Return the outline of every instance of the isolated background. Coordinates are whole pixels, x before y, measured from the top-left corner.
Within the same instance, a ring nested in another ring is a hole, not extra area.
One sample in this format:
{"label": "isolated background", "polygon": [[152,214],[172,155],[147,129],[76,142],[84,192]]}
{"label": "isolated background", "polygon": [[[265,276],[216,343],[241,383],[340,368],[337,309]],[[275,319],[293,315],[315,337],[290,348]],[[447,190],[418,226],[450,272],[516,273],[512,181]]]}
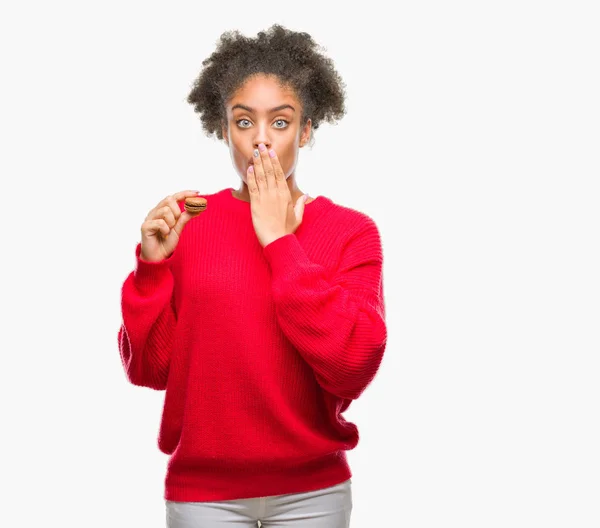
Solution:
{"label": "isolated background", "polygon": [[322,125],[312,149],[302,149],[297,177],[302,190],[366,212],[375,219],[383,236],[389,340],[385,358],[375,381],[344,416],[358,425],[362,440],[349,456],[353,472],[353,527],[596,527],[600,525],[599,326],[599,34],[594,2],[393,2],[334,3],[168,2],[9,2],[0,10],[1,81],[2,285],[1,481],[3,526],[164,527],[163,479],[167,458],[155,446],[164,393],[131,386],[124,377],[117,346],[121,285],[134,265],[134,251],[145,215],[165,195],[188,188],[208,193],[239,184],[224,145],[203,135],[198,118],[184,98],[223,30],[238,29],[251,36],[275,22],[310,33],[324,46],[347,84],[347,116],[336,126]]}

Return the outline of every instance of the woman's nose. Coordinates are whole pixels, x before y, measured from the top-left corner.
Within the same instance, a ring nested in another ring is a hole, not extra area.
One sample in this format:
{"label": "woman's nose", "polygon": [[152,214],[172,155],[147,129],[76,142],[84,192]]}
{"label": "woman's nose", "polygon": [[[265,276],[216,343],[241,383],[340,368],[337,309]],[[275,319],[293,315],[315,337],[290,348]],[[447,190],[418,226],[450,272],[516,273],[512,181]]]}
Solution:
{"label": "woman's nose", "polygon": [[264,143],[268,150],[271,146],[271,145],[267,127],[264,123],[259,123],[255,129],[255,135],[253,141],[254,149],[257,149],[260,143]]}
{"label": "woman's nose", "polygon": [[270,141],[267,139],[256,139],[254,143],[254,149],[258,149],[259,144],[262,143],[264,144],[267,149],[270,149],[271,147]]}

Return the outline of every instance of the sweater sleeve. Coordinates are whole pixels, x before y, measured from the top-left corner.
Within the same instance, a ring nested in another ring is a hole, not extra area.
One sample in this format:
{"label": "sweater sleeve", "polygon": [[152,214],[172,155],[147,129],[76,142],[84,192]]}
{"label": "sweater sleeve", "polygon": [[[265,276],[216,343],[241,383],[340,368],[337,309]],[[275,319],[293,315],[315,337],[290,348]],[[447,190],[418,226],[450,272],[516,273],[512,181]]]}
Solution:
{"label": "sweater sleeve", "polygon": [[141,244],[137,244],[136,253],[136,268],[124,281],[121,293],[122,323],[118,333],[118,342],[122,363],[128,380],[135,385],[148,387],[157,390],[162,390],[166,388],[172,344],[177,320],[172,298],[174,282],[170,267],[170,258],[157,262],[149,262],[140,260]]}
{"label": "sweater sleeve", "polygon": [[327,391],[341,398],[357,399],[373,379],[381,363],[387,340],[383,286],[383,256],[379,232],[374,222],[370,220],[345,244],[338,268],[334,274],[310,260],[294,234],[284,236],[267,245],[263,250],[271,268],[272,292],[279,324],[283,332],[315,372],[318,383]]}

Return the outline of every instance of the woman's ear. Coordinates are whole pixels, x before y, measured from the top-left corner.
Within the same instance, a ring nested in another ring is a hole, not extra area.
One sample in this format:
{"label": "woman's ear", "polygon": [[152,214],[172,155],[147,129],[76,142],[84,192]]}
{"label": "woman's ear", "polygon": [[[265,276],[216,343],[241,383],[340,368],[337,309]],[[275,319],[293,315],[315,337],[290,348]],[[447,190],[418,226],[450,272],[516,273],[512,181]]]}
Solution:
{"label": "woman's ear", "polygon": [[310,118],[309,118],[304,126],[302,130],[300,139],[299,144],[300,147],[304,147],[308,142],[310,139],[311,130],[312,126],[312,122]]}
{"label": "woman's ear", "polygon": [[221,128],[223,139],[227,145],[229,145],[228,132],[226,124],[223,122],[222,121]]}

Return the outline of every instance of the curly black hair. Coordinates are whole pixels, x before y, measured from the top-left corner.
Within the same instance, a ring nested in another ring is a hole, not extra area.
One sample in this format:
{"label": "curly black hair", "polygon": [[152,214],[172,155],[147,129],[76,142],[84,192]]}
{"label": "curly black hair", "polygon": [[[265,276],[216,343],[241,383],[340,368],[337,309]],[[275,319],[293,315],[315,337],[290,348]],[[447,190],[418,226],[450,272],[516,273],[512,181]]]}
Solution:
{"label": "curly black hair", "polygon": [[332,60],[318,51],[323,49],[308,33],[293,31],[275,23],[268,30],[259,32],[255,38],[246,37],[236,30],[224,32],[218,41],[216,50],[202,62],[203,68],[187,98],[187,102],[194,106],[194,112],[199,113],[203,129],[208,136],[215,134],[219,140],[223,139],[222,124],[226,122],[226,103],[251,75],[261,74],[276,75],[284,86],[289,86],[294,90],[303,107],[301,122],[303,127],[310,117],[312,124],[312,130],[316,130],[324,120],[333,124],[345,115],[345,84],[336,70]]}

